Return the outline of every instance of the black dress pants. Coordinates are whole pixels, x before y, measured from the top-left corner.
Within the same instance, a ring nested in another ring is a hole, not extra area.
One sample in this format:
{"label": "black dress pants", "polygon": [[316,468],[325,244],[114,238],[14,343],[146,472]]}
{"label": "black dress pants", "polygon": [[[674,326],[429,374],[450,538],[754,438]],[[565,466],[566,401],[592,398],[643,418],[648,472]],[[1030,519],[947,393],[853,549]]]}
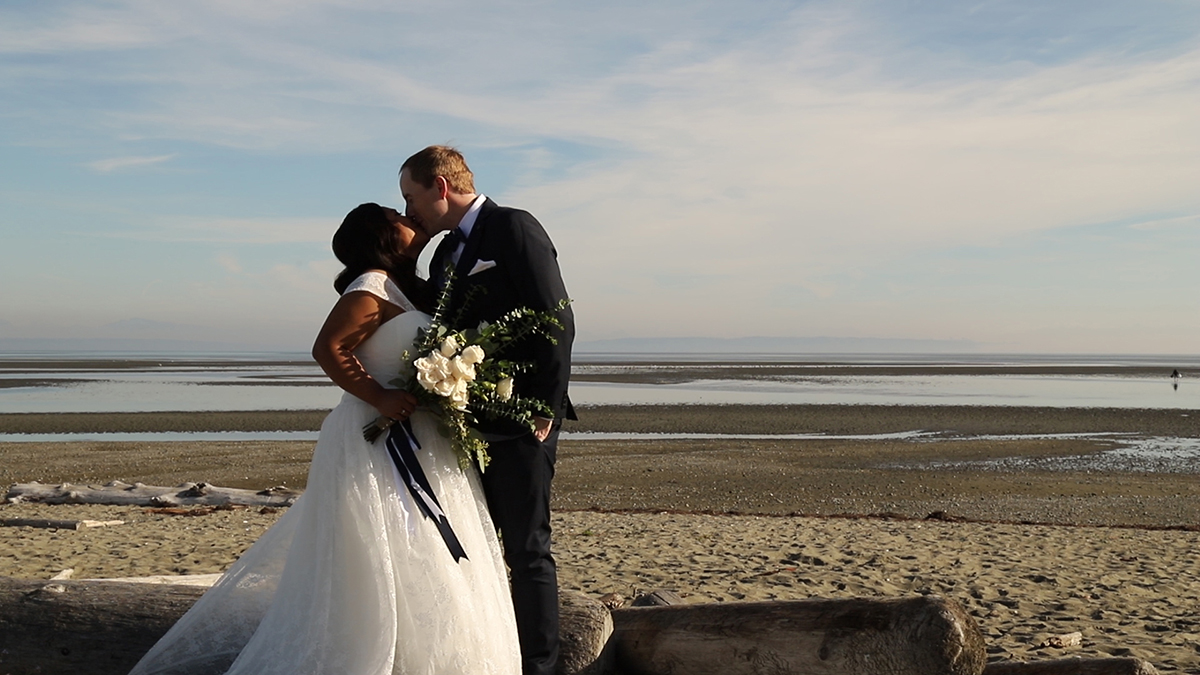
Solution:
{"label": "black dress pants", "polygon": [[509,568],[524,675],[553,675],[559,653],[559,621],[556,565],[551,553],[550,492],[556,457],[556,446],[561,422],[556,421],[546,441],[540,443],[531,432],[514,439],[490,442],[489,447],[490,463],[481,477],[490,513],[500,534],[506,563]]}

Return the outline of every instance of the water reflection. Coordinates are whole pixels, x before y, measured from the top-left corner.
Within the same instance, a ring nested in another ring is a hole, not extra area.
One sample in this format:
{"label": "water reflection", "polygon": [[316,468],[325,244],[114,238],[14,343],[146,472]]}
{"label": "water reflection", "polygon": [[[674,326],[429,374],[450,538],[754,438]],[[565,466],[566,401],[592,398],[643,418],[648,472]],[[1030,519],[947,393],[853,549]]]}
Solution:
{"label": "water reflection", "polygon": [[572,399],[587,405],[752,404],[762,405],[787,404],[957,405],[1003,406],[1148,408],[1153,409],[1200,409],[1200,387],[1168,387],[1165,378],[1082,375],[914,375],[906,376],[773,378],[769,379],[715,379],[667,384],[643,384],[580,382],[571,384]]}
{"label": "water reflection", "polygon": [[[583,363],[576,366],[571,398],[579,405],[744,404],[756,405],[803,404],[956,405],[1200,409],[1200,387],[1185,385],[1179,372],[1151,364],[1040,362],[971,363],[973,374],[931,372],[950,365],[929,359],[921,361],[813,364],[745,363],[712,364],[676,363]],[[312,362],[230,362],[144,363],[64,361],[42,368],[28,362],[17,364],[0,359],[0,412],[108,412],[232,410],[308,410],[333,408],[341,395]],[[1031,368],[1039,369],[1035,374],[1014,372]],[[1083,367],[1088,372],[1074,373],[1074,367]]]}

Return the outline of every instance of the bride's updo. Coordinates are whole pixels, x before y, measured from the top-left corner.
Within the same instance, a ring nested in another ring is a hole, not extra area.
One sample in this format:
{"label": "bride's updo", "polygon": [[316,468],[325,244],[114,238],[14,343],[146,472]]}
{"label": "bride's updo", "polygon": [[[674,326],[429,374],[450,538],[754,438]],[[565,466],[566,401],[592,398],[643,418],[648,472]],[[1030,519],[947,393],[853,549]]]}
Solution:
{"label": "bride's updo", "polygon": [[336,276],[333,286],[339,294],[343,293],[352,281],[368,270],[376,269],[386,271],[412,303],[426,312],[432,308],[432,292],[427,281],[420,278],[416,272],[416,260],[402,254],[404,245],[397,228],[380,205],[373,203],[364,203],[350,211],[334,235],[332,241],[332,249],[336,257],[346,268]]}

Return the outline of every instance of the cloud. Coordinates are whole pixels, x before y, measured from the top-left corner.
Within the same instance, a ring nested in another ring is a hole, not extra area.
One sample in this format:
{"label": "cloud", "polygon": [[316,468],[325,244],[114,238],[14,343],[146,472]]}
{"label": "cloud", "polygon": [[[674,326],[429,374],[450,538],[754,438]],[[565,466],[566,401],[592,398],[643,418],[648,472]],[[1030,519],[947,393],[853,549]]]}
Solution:
{"label": "cloud", "polygon": [[0,11],[0,53],[19,54],[48,54],[65,52],[122,50],[150,45],[169,38],[170,34],[164,34],[161,14],[150,7],[139,8],[146,11],[132,12],[113,11],[84,5],[56,6],[49,10],[44,5],[26,13],[12,7]]}
{"label": "cloud", "polygon": [[88,162],[85,166],[99,173],[108,173],[131,168],[149,166],[163,163],[175,158],[175,154],[153,156],[130,156],[113,158]]}
{"label": "cloud", "polygon": [[[183,215],[171,217],[151,217],[147,219],[153,224],[144,227],[114,231],[101,235],[116,238],[158,242],[195,242],[233,244],[315,244],[327,245],[342,218],[236,218],[204,217]],[[218,264],[231,272],[241,264],[229,254],[219,254]]]}
{"label": "cloud", "polygon": [[[1200,108],[1200,53],[1196,17],[1176,2],[1127,8],[1015,1],[965,7],[941,2],[906,4],[902,11],[880,2],[645,3],[456,3],[453,50],[440,11],[385,2],[158,3],[128,0],[93,9],[83,3],[33,12],[0,33],[11,53],[25,54],[18,68],[0,67],[0,85],[20,87],[18,100],[66,101],[72,105],[22,109],[0,102],[22,124],[33,125],[21,135],[67,146],[85,136],[90,156],[116,156],[86,165],[99,172],[150,165],[186,152],[200,179],[152,203],[159,216],[111,236],[151,241],[220,243],[230,257],[217,259],[232,275],[262,262],[238,246],[289,243],[326,245],[339,218],[239,217],[229,186],[202,176],[208,150],[240,168],[295,161],[294,171],[329,172],[339,200],[357,188],[344,169],[451,138],[483,166],[479,188],[500,201],[534,211],[555,238],[583,331],[597,338],[619,333],[862,334],[875,325],[913,337],[977,338],[982,326],[1020,316],[1019,304],[1042,297],[1023,282],[1043,256],[1022,254],[1014,244],[1068,246],[1092,225],[1118,223],[1130,229],[1187,229],[1200,211],[1200,129],[1192,112]],[[914,271],[931,253],[993,252],[986,283],[951,265],[924,276]],[[930,301],[950,279],[966,297],[951,317]],[[970,294],[988,295],[1012,288],[1014,306],[991,316]],[[297,213],[341,213],[315,195]],[[307,278],[302,266],[278,270],[280,285]],[[198,217],[187,205],[204,202],[223,217]],[[259,202],[243,195],[242,212],[263,215]],[[1135,250],[1140,256],[1165,245],[1156,239]],[[1066,262],[1082,270],[1093,261],[1076,256]],[[43,47],[17,38],[26,29]],[[1069,233],[1040,240],[1037,232]]]}
{"label": "cloud", "polygon": [[237,274],[242,272],[243,268],[236,256],[227,253],[223,253],[216,256],[216,261],[219,267],[232,274]]}

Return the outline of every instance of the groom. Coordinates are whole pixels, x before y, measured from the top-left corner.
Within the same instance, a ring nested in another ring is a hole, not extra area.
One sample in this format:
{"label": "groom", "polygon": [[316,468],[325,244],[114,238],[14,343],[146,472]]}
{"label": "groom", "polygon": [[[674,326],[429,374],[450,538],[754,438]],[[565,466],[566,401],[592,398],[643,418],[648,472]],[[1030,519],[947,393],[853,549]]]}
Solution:
{"label": "groom", "polygon": [[[557,577],[555,563],[550,550],[550,485],[554,472],[557,439],[562,419],[576,419],[567,393],[574,326],[570,307],[558,314],[564,329],[554,331],[557,344],[535,335],[513,344],[501,355],[507,360],[532,363],[535,368],[516,377],[515,393],[545,402],[554,417],[536,418],[534,432],[514,422],[481,420],[479,428],[489,442],[490,463],[481,477],[489,509],[502,538],[505,560],[510,570],[524,675],[552,675],[559,650]],[[529,212],[500,206],[474,190],[473,175],[459,151],[445,146],[430,146],[408,158],[401,167],[399,183],[408,216],[429,235],[446,232],[431,260],[431,280],[442,287],[447,265],[454,265],[455,275],[448,316],[462,328],[473,328],[483,321],[492,322],[515,308],[550,309],[568,296],[558,266],[555,249],[545,230]]]}

